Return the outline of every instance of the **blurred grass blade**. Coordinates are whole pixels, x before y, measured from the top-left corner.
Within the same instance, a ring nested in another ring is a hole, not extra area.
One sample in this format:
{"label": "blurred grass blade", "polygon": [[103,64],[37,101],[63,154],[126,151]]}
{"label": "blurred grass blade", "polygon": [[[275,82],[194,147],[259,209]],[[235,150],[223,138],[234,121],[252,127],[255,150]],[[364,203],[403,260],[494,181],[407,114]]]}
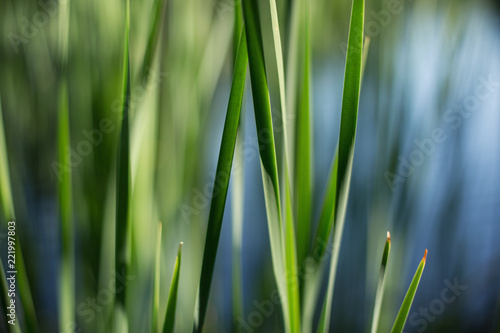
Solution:
{"label": "blurred grass blade", "polygon": [[391,331],[391,333],[399,333],[403,332],[404,327],[415,295],[423,272],[425,266],[427,254],[427,249],[426,249],[423,257],[417,269],[403,301],[395,321]]}
{"label": "blurred grass blade", "polygon": [[373,311],[373,316],[372,320],[371,333],[376,333],[377,331],[380,316],[383,297],[385,286],[385,274],[389,256],[390,252],[391,243],[390,234],[388,230],[387,235],[387,239],[385,244],[380,267],[379,277],[376,294],[374,310]]}
{"label": "blurred grass blade", "polygon": [[151,27],[145,54],[144,55],[143,63],[141,68],[142,72],[142,80],[146,79],[148,75],[148,71],[150,71],[152,67],[157,47],[158,46],[161,29],[163,23],[165,11],[167,0],[155,0],[153,12],[152,17],[155,17],[151,22],[152,26]]}
{"label": "blurred grass blade", "polygon": [[[65,171],[60,176],[58,193],[59,207],[59,215],[61,226],[62,248],[62,254],[60,270],[59,295],[59,318],[60,330],[64,330],[74,324],[75,320],[75,269],[74,238],[72,185],[71,172]],[[58,141],[59,161],[60,165],[66,165],[70,158],[70,132],[69,111],[67,71],[70,5],[70,1],[59,7],[59,51],[60,71],[58,93]]]}
{"label": "blurred grass blade", "polygon": [[155,333],[159,332],[158,326],[159,324],[159,316],[160,290],[160,284],[161,262],[161,245],[162,229],[162,225],[160,221],[157,228],[157,235],[155,253],[154,280],[153,298],[152,317],[152,323],[151,332]]}
{"label": "blurred grass blade", "polygon": [[[130,5],[130,0],[126,1],[124,45],[122,76],[122,97],[124,102],[121,117],[121,129],[118,146],[116,180],[116,214],[115,237],[115,256],[116,284],[119,285],[118,274],[124,275],[128,274],[131,252],[131,224],[130,207],[131,185],[130,146],[129,114],[130,96],[130,76],[129,43]],[[115,294],[115,315],[115,327],[128,327],[127,323],[122,321],[122,317],[120,313],[124,312],[126,307],[126,289],[121,292]]]}
{"label": "blurred grass blade", "polygon": [[303,49],[301,56],[301,60],[297,69],[301,73],[299,82],[301,83],[297,88],[298,109],[295,124],[295,173],[294,177],[296,186],[295,187],[294,205],[297,210],[297,242],[298,262],[300,266],[308,254],[310,245],[311,221],[311,197],[312,193],[311,182],[311,172],[312,166],[311,151],[311,120],[309,95],[310,85],[310,50],[309,27],[309,1],[301,0],[301,27],[299,35]]}
{"label": "blurred grass blade", "polygon": [[233,320],[235,324],[237,319],[243,315],[243,291],[242,268],[242,250],[243,228],[244,206],[244,196],[243,145],[242,118],[240,121],[236,143],[234,159],[235,169],[239,171],[234,173],[232,184],[232,196],[231,200],[232,204],[232,275],[233,290],[232,294],[233,308]]}
{"label": "blurred grass blade", "polygon": [[[288,305],[290,316],[290,332],[295,332],[299,333],[301,328],[300,324],[301,312],[300,308],[299,285],[299,278],[297,260],[297,254],[295,233],[293,219],[293,214],[291,192],[289,182],[285,182],[285,212],[284,216],[285,226],[285,247],[286,269],[286,278],[288,298]],[[288,170],[286,170],[286,174],[288,174]]]}
{"label": "blurred grass blade", "polygon": [[[289,304],[286,287],[284,255],[283,231],[281,213],[280,194],[276,154],[268,87],[262,41],[261,29],[258,15],[259,11],[256,2],[252,0],[243,0],[243,10],[244,22],[248,43],[248,57],[255,117],[260,151],[260,158],[264,192],[273,268],[276,281],[282,304]],[[285,331],[289,332],[291,327],[289,307],[285,306],[282,308],[285,325]]]}
{"label": "blurred grass blade", "polygon": [[[279,157],[275,159],[280,161],[281,169],[277,168],[277,172],[282,172],[281,179],[281,188],[284,192],[284,209],[283,216],[285,225],[281,235],[284,248],[284,252],[286,272],[286,286],[288,309],[284,309],[285,327],[291,332],[300,332],[300,307],[298,266],[297,249],[292,201],[292,183],[290,178],[291,158],[289,145],[290,141],[288,130],[287,117],[287,110],[285,92],[285,83],[283,57],[276,1],[274,0],[269,0],[269,6],[273,38],[273,46],[274,56],[269,63],[271,64],[276,74],[279,93],[279,106],[281,123],[275,124],[283,129],[276,138],[282,145]],[[275,150],[280,148],[276,146],[274,152]]]}
{"label": "blurred grass blade", "polygon": [[[242,250],[243,228],[244,206],[244,160],[243,155],[244,121],[244,117],[240,117],[234,155],[234,169],[238,171],[233,174],[232,189],[232,210],[232,285],[233,323],[236,323],[238,318],[243,316],[243,289],[242,266]],[[233,41],[233,64],[236,63],[237,54],[239,43],[243,31],[243,15],[240,0],[235,1]]]}
{"label": "blurred grass blade", "polygon": [[[336,197],[333,245],[333,251],[331,257],[330,269],[327,293],[323,306],[321,320],[318,332],[326,332],[329,330],[330,318],[333,295],[338,259],[342,237],[351,177],[357,121],[358,108],[361,85],[362,55],[364,23],[364,0],[353,0],[347,50],[341,118],[338,148],[338,157],[336,189]],[[323,236],[328,240],[328,235]]]}
{"label": "blurred grass blade", "polygon": [[0,101],[0,204],[4,215],[7,222],[14,219],[14,211],[9,170],[7,148],[6,149],[5,135],[3,121],[3,116],[1,100]]}
{"label": "blurred grass blade", "polygon": [[208,304],[210,289],[222,224],[230,176],[234,153],[243,97],[247,63],[248,63],[246,41],[245,34],[242,33],[236,59],[230,95],[222,138],[213,191],[203,256],[203,261],[201,274],[200,278],[198,323],[194,323],[194,331],[200,332],[203,326],[205,316]]}
{"label": "blurred grass blade", "polygon": [[181,263],[182,249],[183,242],[181,242],[179,246],[178,253],[175,263],[173,275],[169,293],[166,311],[162,333],[170,333],[174,332],[175,317],[177,300],[178,289],[180,270]]}
{"label": "blurred grass blade", "polygon": [[[20,230],[16,231],[16,259],[17,281],[20,298],[24,314],[24,323],[27,329],[31,332],[38,332],[38,324],[30,287],[21,246],[21,241],[19,236]],[[10,175],[7,154],[3,121],[3,113],[0,99],[0,203],[2,207],[4,219],[6,223],[10,221],[15,221],[15,213],[12,194],[12,189],[10,181]],[[17,221],[15,226],[18,226]]]}

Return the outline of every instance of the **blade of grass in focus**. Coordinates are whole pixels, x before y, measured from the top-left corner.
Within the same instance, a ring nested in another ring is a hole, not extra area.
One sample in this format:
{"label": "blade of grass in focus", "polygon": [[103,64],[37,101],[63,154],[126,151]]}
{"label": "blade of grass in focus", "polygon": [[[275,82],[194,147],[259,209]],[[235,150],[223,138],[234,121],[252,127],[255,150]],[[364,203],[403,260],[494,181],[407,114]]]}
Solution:
{"label": "blade of grass in focus", "polygon": [[359,99],[361,86],[362,66],[362,56],[364,21],[364,0],[353,0],[347,50],[340,128],[338,147],[338,151],[335,214],[334,227],[333,250],[331,257],[330,269],[327,293],[323,306],[318,332],[327,332],[329,329],[331,310],[337,265],[343,231],[346,210],[349,191],[355,140]]}
{"label": "blade of grass in focus", "polygon": [[162,333],[170,333],[174,332],[175,317],[176,309],[178,288],[180,271],[181,262],[182,248],[183,243],[181,242],[179,246],[178,253],[175,264],[174,269],[171,285],[168,298],[166,311]]}
{"label": "blade of grass in focus", "polygon": [[204,250],[202,269],[200,279],[198,305],[198,322],[194,324],[193,330],[198,333],[202,330],[208,303],[212,278],[224,212],[231,171],[242,104],[247,64],[248,60],[247,55],[246,37],[242,32],[239,44],[231,89],[225,122],[214,184],[212,199],[210,207],[209,217]]}
{"label": "blade of grass in focus", "polygon": [[[62,248],[62,255],[60,267],[59,298],[59,329],[64,330],[69,329],[75,322],[75,259],[74,238],[72,185],[71,172],[66,171],[61,173],[60,177],[58,193],[59,207],[59,215],[61,226]],[[70,8],[70,1],[67,1],[59,7],[59,56],[60,66],[58,88],[58,141],[59,161],[60,165],[66,165],[70,158],[70,130],[67,71],[68,51]]]}
{"label": "blade of grass in focus", "polygon": [[[285,249],[286,271],[286,275],[287,293],[289,313],[290,314],[289,323],[289,331],[299,333],[301,328],[300,324],[301,320],[299,278],[298,269],[296,240],[293,219],[293,214],[291,192],[289,182],[285,181],[285,211],[284,215],[285,227]],[[288,170],[285,165],[286,174],[288,174]]]}
{"label": "blade of grass in focus", "polygon": [[[244,24],[248,42],[248,56],[255,118],[260,149],[259,149],[265,201],[273,267],[279,293],[282,299],[282,304],[287,304],[287,300],[285,288],[283,255],[282,250],[282,232],[278,176],[276,156],[272,126],[272,120],[262,43],[257,3],[251,0],[243,0],[243,10]],[[283,307],[283,315],[287,326],[289,316],[287,307]]]}
{"label": "blade of grass in focus", "polygon": [[157,235],[155,253],[154,280],[153,296],[152,319],[151,332],[155,333],[159,332],[159,321],[158,317],[159,313],[160,293],[160,283],[161,261],[161,247],[162,225],[160,221],[157,228]]}
{"label": "blade of grass in focus", "polygon": [[[118,146],[116,180],[116,214],[115,237],[115,274],[116,284],[120,285],[117,276],[120,274],[125,276],[128,272],[131,254],[131,224],[130,207],[131,185],[130,146],[129,114],[130,96],[130,76],[129,43],[130,7],[130,0],[126,0],[125,23],[122,78],[122,95],[124,103],[121,115],[121,128]],[[125,314],[126,310],[126,289],[121,292],[115,294],[115,328],[122,327],[128,330],[128,326]]]}
{"label": "blade of grass in focus", "polygon": [[411,283],[408,289],[399,311],[391,331],[391,333],[399,333],[403,332],[404,327],[415,295],[423,272],[426,262],[427,253],[427,249],[426,249],[423,257],[415,273]]}
{"label": "blade of grass in focus", "polygon": [[[285,211],[285,225],[282,224],[282,218],[277,160],[269,96],[269,92],[265,66],[259,13],[256,1],[244,0],[243,5],[244,22],[248,40],[248,55],[256,124],[260,149],[260,158],[271,250],[274,273],[282,303],[287,305],[282,308],[286,332],[298,332],[300,328],[300,307],[298,294],[295,239],[293,227],[293,214],[291,214],[291,201],[287,156],[283,156],[284,169]],[[277,60],[277,68],[282,68],[279,57],[281,46],[277,47],[277,39],[275,34],[274,43]],[[273,31],[279,31],[277,20],[273,19]],[[281,86],[279,91],[283,91],[283,79],[279,79]],[[281,101],[282,112],[284,105],[284,97]],[[273,3],[271,3],[271,14],[273,14]],[[285,154],[287,149],[285,144]]]}
{"label": "blade of grass in focus", "polygon": [[375,304],[373,312],[372,324],[371,329],[371,333],[376,333],[377,331],[380,316],[383,297],[385,286],[385,277],[386,269],[390,252],[391,243],[390,234],[388,230],[387,235],[387,239],[385,244],[381,262],[378,282],[375,301]]}
{"label": "blade of grass in focus", "polygon": [[301,4],[301,21],[299,34],[302,47],[299,65],[297,69],[300,73],[296,96],[297,100],[297,109],[295,123],[295,173],[294,177],[295,181],[295,199],[294,203],[297,210],[297,242],[298,262],[301,266],[309,251],[310,244],[311,214],[311,197],[312,193],[311,182],[311,172],[312,166],[311,151],[311,122],[309,92],[310,90],[310,57],[309,22],[309,1],[300,0]]}
{"label": "blade of grass in focus", "polygon": [[287,110],[285,92],[285,87],[284,68],[280,33],[276,1],[274,0],[269,0],[269,6],[271,21],[273,40],[273,54],[275,55],[270,62],[272,68],[276,73],[279,95],[279,105],[281,124],[273,124],[282,127],[282,132],[275,138],[284,144],[280,152],[277,151],[278,147],[275,147],[275,154],[282,154],[275,159],[280,162],[281,169],[278,166],[278,175],[281,170],[281,189],[284,194],[284,210],[283,215],[284,227],[281,234],[284,247],[284,252],[286,272],[286,281],[287,303],[288,309],[284,310],[285,316],[285,327],[291,332],[300,332],[300,295],[298,267],[297,249],[292,201],[292,183],[290,177],[290,169],[292,166],[290,156],[290,149],[289,145],[290,141],[287,120]]}

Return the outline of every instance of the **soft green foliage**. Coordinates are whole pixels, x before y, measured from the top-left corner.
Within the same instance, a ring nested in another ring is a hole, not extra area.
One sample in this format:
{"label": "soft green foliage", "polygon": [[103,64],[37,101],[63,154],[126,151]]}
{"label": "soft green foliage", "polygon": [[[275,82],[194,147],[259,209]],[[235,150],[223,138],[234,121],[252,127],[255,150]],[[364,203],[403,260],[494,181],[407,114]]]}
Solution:
{"label": "soft green foliage", "polygon": [[[61,228],[62,244],[62,254],[60,272],[59,308],[60,314],[60,329],[66,329],[75,323],[75,262],[73,208],[73,201],[71,172],[62,172],[59,184],[58,198],[59,200],[59,215]],[[58,99],[58,139],[59,161],[60,165],[64,165],[71,160],[70,152],[68,148],[70,145],[70,131],[68,85],[67,73],[70,3],[68,0],[65,5],[61,7],[59,15],[59,43],[60,69]]]}
{"label": "soft green foliage", "polygon": [[[130,210],[131,181],[130,140],[129,118],[130,112],[129,108],[130,104],[130,75],[129,42],[130,10],[130,0],[127,0],[125,11],[125,27],[123,56],[122,85],[122,94],[124,103],[121,115],[121,126],[117,157],[116,186],[116,214],[115,237],[115,269],[117,273],[123,274],[128,272],[130,263],[131,251],[131,231],[132,227],[131,223]],[[126,291],[116,294],[115,303],[123,310],[125,307],[125,301]]]}
{"label": "soft green foliage", "polygon": [[245,79],[246,75],[247,59],[246,41],[245,34],[241,35],[239,50],[237,54],[232,86],[227,111],[215,180],[210,210],[203,257],[203,265],[200,279],[199,302],[199,322],[195,324],[194,331],[200,331],[203,326],[210,292],[210,288],[220,234],[229,184],[231,170],[235,147],[243,97]]}
{"label": "soft green foliage", "polygon": [[402,303],[391,331],[391,333],[399,333],[403,332],[404,327],[415,295],[423,272],[426,262],[427,253],[427,249],[426,249],[423,257],[417,269],[409,287]]}
{"label": "soft green foliage", "polygon": [[181,242],[179,246],[177,257],[175,262],[174,271],[169,292],[166,311],[165,316],[163,327],[163,333],[170,333],[174,332],[175,317],[177,302],[177,298],[179,282],[180,270],[181,265],[182,247],[183,243]]}

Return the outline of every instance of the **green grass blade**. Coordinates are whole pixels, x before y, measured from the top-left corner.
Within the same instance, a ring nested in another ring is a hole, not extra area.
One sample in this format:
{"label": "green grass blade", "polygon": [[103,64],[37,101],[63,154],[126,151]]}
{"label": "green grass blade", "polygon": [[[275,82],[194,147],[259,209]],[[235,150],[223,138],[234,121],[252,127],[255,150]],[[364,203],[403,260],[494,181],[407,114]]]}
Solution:
{"label": "green grass blade", "polygon": [[383,297],[385,286],[385,274],[389,256],[391,243],[390,234],[388,230],[387,235],[387,239],[385,244],[381,262],[378,282],[376,294],[375,303],[373,314],[371,329],[371,333],[376,333],[377,331],[380,316]]}
{"label": "green grass blade", "polygon": [[[59,208],[59,215],[61,226],[62,248],[62,254],[60,270],[59,309],[60,315],[59,319],[60,329],[64,330],[74,324],[75,320],[75,269],[74,236],[72,192],[72,185],[71,172],[63,172],[60,179],[58,192]],[[70,152],[68,148],[70,145],[70,131],[67,72],[69,27],[70,3],[68,0],[65,5],[61,6],[59,14],[59,53],[61,65],[60,71],[58,97],[58,141],[59,161],[60,165],[66,165],[70,158]]]}
{"label": "green grass blade", "polygon": [[391,331],[391,333],[399,333],[403,332],[404,327],[415,295],[423,272],[425,266],[427,254],[427,249],[426,249],[423,257],[418,267],[406,294],[399,311]]}
{"label": "green grass blade", "polygon": [[[130,2],[130,1],[126,0],[125,25],[122,78],[122,94],[124,102],[121,117],[121,129],[118,147],[116,179],[116,215],[115,238],[115,269],[118,274],[126,275],[128,272],[131,254],[131,224],[130,207],[131,185],[130,146],[129,114],[130,96],[130,72],[129,49]],[[118,308],[117,313],[125,311],[125,306],[126,290],[115,294],[115,304]],[[118,322],[120,317],[119,314],[115,320],[116,327],[123,324]],[[116,280],[117,286],[120,282]],[[129,326],[125,323],[124,325]]]}
{"label": "green grass blade", "polygon": [[[266,74],[260,22],[257,4],[254,0],[243,0],[243,10],[244,22],[248,43],[248,57],[256,124],[260,151],[260,159],[269,234],[273,268],[276,281],[282,304],[288,304],[288,298],[286,288],[284,254],[283,232],[281,214],[280,194],[276,154],[268,86]],[[289,308],[285,306],[283,312],[286,332],[290,330],[290,315]]]}
{"label": "green grass blade", "polygon": [[[301,328],[300,324],[301,312],[300,308],[299,285],[299,280],[297,260],[297,254],[295,233],[293,219],[293,214],[291,194],[291,190],[288,182],[285,183],[285,212],[284,216],[285,226],[285,252],[287,280],[288,306],[290,317],[290,332],[295,332],[299,333]],[[286,174],[288,174],[288,170],[286,170]]]}
{"label": "green grass blade", "polygon": [[[241,257],[242,253],[243,226],[244,206],[244,169],[243,146],[243,140],[244,136],[243,131],[243,119],[240,119],[235,148],[234,163],[238,171],[233,175],[232,188],[232,258],[232,286],[233,322],[236,323],[237,318],[243,316],[243,285]],[[237,51],[243,30],[243,17],[241,1],[235,0],[233,43],[233,63],[236,64]]]}
{"label": "green grass blade", "polygon": [[331,167],[324,196],[317,231],[313,245],[313,258],[318,262],[322,259],[328,244],[330,233],[334,223],[336,207],[337,189],[338,156],[338,145],[337,145]]}
{"label": "green grass blade", "polygon": [[152,319],[151,332],[155,333],[159,332],[159,316],[160,290],[160,283],[161,261],[161,245],[162,229],[162,225],[160,221],[157,228],[157,235],[155,253],[154,280],[153,298],[152,315]]}
{"label": "green grass blade", "polygon": [[207,229],[201,275],[200,279],[198,323],[194,323],[194,331],[201,331],[204,321],[209,299],[210,289],[222,223],[234,153],[243,97],[247,63],[248,63],[246,41],[245,34],[242,34],[239,47],[237,54],[232,83],[220,150],[216,173]]}
{"label": "green grass blade", "polygon": [[151,22],[152,26],[151,26],[149,35],[148,42],[144,56],[142,67],[142,80],[146,79],[151,68],[153,64],[154,58],[158,44],[160,35],[161,28],[163,23],[165,11],[167,0],[155,0],[154,7],[152,17],[155,17]]}
{"label": "green grass blade", "polygon": [[362,56],[364,21],[364,0],[353,0],[349,33],[345,72],[340,131],[339,135],[338,152],[336,191],[335,219],[333,244],[327,293],[323,306],[322,315],[319,332],[326,332],[329,328],[331,308],[338,260],[343,230],[351,177],[357,121],[359,98],[361,86],[362,66]]}
{"label": "green grass blade", "polygon": [[298,89],[297,95],[298,101],[298,110],[295,125],[295,185],[295,206],[297,210],[297,242],[298,262],[300,266],[308,255],[310,244],[312,190],[311,185],[312,154],[311,143],[311,122],[309,92],[310,88],[310,58],[309,21],[309,1],[301,1],[302,5],[302,20],[300,37],[304,50],[301,59],[299,71],[301,71],[300,79],[301,85]]}
{"label": "green grass blade", "polygon": [[0,204],[4,215],[6,219],[6,222],[12,220],[14,217],[14,211],[12,195],[11,188],[10,176],[8,161],[8,156],[6,147],[5,138],[1,100],[0,101]]}
{"label": "green grass blade", "polygon": [[[38,332],[38,328],[37,319],[26,269],[24,262],[24,257],[22,251],[21,242],[18,234],[19,230],[17,230],[16,245],[16,265],[18,290],[24,313],[24,323],[28,331],[33,332]],[[5,222],[11,221],[15,221],[15,213],[12,194],[12,189],[10,181],[10,176],[5,139],[1,101],[0,102],[0,188],[0,203],[2,207]]]}
{"label": "green grass blade", "polygon": [[182,247],[183,243],[181,242],[179,246],[178,253],[174,267],[174,271],[170,288],[165,317],[162,332],[165,333],[170,333],[174,332],[175,317],[177,300],[178,289],[180,270],[181,263]]}

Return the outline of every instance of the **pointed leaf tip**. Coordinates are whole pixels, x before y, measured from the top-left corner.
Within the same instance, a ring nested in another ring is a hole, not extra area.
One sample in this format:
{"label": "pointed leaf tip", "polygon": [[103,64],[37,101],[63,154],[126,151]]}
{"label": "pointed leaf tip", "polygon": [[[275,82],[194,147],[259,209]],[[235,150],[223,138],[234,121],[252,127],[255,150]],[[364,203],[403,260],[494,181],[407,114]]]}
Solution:
{"label": "pointed leaf tip", "polygon": [[389,241],[391,241],[391,236],[389,231],[387,231],[387,241],[391,242]]}
{"label": "pointed leaf tip", "polygon": [[423,261],[425,264],[426,260],[428,251],[426,248],[424,255],[422,259],[422,263]]}

